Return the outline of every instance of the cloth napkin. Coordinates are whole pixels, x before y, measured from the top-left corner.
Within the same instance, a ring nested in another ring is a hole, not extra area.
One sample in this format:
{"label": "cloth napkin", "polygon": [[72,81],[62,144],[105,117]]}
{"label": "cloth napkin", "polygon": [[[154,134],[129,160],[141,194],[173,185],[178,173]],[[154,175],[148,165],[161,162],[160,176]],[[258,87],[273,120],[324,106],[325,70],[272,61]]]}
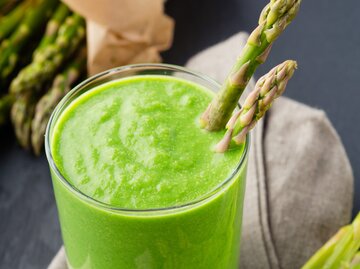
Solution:
{"label": "cloth napkin", "polygon": [[[339,137],[323,111],[315,109],[283,97],[277,100],[264,119],[259,122],[252,134],[244,209],[240,265],[240,269],[285,269],[300,268],[310,256],[336,232],[340,226],[344,225],[350,221],[353,196],[353,174],[343,146]],[[187,64],[188,68],[202,72],[220,81],[223,80],[247,39],[247,33],[240,33],[192,57]],[[66,269],[66,256],[63,247],[51,263],[48,269]],[[251,81],[247,91],[253,88],[255,82]],[[287,89],[291,92],[291,81]]]}

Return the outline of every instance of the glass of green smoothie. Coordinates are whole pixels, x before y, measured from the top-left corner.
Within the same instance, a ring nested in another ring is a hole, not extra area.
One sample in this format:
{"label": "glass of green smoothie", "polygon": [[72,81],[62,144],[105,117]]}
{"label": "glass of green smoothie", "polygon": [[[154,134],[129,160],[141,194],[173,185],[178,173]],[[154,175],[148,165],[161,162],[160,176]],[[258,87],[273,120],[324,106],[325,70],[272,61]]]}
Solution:
{"label": "glass of green smoothie", "polygon": [[84,268],[98,269],[135,268],[233,269],[238,268],[241,227],[249,142],[248,136],[244,145],[233,147],[225,153],[214,153],[213,148],[224,135],[224,131],[209,132],[199,127],[199,118],[221,85],[208,77],[178,66],[159,64],[142,64],[122,67],[110,70],[90,78],[73,89],[59,104],[53,113],[46,132],[46,152],[50,167],[63,238],[69,267],[73,269]]}

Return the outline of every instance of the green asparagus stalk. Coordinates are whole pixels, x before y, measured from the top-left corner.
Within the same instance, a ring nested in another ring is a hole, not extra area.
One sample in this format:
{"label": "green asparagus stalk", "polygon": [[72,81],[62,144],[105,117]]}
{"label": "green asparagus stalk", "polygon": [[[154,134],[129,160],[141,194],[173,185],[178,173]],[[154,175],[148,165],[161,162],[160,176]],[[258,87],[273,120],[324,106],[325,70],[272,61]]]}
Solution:
{"label": "green asparagus stalk", "polygon": [[351,225],[350,225],[342,227],[328,242],[326,242],[324,246],[319,249],[301,269],[308,269],[323,268],[323,267],[327,260],[333,252],[340,239],[344,238],[344,236],[348,234],[351,229]]}
{"label": "green asparagus stalk", "polygon": [[360,212],[356,217],[351,225],[347,225],[340,229],[338,233],[329,240],[323,247],[319,249],[301,269],[335,269],[356,268],[358,262],[360,258],[357,253],[360,247]]}
{"label": "green asparagus stalk", "polygon": [[57,37],[53,44],[47,46],[47,47],[37,54],[32,63],[20,71],[16,78],[12,82],[10,86],[10,92],[14,94],[18,94],[26,92],[40,92],[44,84],[54,78],[56,72],[63,64],[76,50],[84,38],[85,34],[85,28],[84,20],[81,16],[74,14],[66,18],[64,23],[60,28]]}
{"label": "green asparagus stalk", "polygon": [[38,0],[35,5],[29,8],[25,16],[13,34],[7,39],[3,41],[0,47],[0,79],[4,80],[8,75],[10,75],[15,68],[19,57],[19,53],[22,49],[30,40],[34,33],[36,33],[46,21],[52,10],[57,3],[57,0]]}
{"label": "green asparagus stalk", "polygon": [[34,57],[35,57],[40,54],[46,49],[48,45],[52,44],[55,41],[60,27],[65,20],[70,14],[70,11],[67,6],[61,3],[60,3],[57,8],[53,15],[49,21],[46,28],[45,34],[41,41],[39,45],[34,52]]}
{"label": "green asparagus stalk", "polygon": [[353,258],[359,249],[360,247],[360,212],[353,222],[350,230],[339,242],[336,246],[333,252],[327,260],[323,268],[330,269],[336,269],[341,268],[342,264],[350,263]]}
{"label": "green asparagus stalk", "polygon": [[26,11],[26,10],[29,6],[29,1],[24,1],[17,6],[8,14],[0,19],[0,41],[4,40],[3,39],[8,37],[12,31],[14,31],[19,24]]}
{"label": "green asparagus stalk", "polygon": [[360,251],[358,251],[353,258],[351,262],[350,267],[352,269],[360,269]]}
{"label": "green asparagus stalk", "polygon": [[360,269],[360,250],[359,252],[355,254],[351,262],[346,262],[348,263],[343,262],[340,269]]}
{"label": "green asparagus stalk", "polygon": [[275,99],[279,97],[285,90],[287,83],[292,76],[298,64],[294,61],[288,60],[275,67],[267,74],[260,78],[256,84],[255,88],[246,99],[241,109],[233,114],[226,126],[227,130],[223,139],[219,142],[215,148],[215,151],[221,153],[227,151],[232,139],[236,144],[240,144],[245,141],[247,133],[255,126],[257,121],[264,116],[265,112],[270,108]]}
{"label": "green asparagus stalk", "polygon": [[271,0],[269,4],[265,7],[260,16],[258,26],[249,37],[246,45],[240,56],[230,72],[221,89],[212,101],[199,120],[202,127],[210,131],[216,131],[224,128],[237,104],[240,97],[256,69],[260,64],[264,63],[271,49],[272,44],[285,29],[288,24],[294,19],[298,12],[300,6],[301,0]]}
{"label": "green asparagus stalk", "polygon": [[26,149],[30,149],[30,141],[31,123],[34,113],[36,102],[36,96],[32,95],[28,93],[26,93],[17,97],[17,98],[11,109],[11,119],[15,132],[18,141],[21,146]]}
{"label": "green asparagus stalk", "polygon": [[65,95],[70,89],[73,84],[79,77],[85,69],[86,65],[86,53],[85,49],[82,49],[76,58],[67,66],[63,72],[56,76],[54,80],[53,84],[49,91],[40,99],[36,106],[35,111],[35,115],[32,124],[31,140],[33,149],[36,155],[40,155],[44,142],[44,136],[46,129],[47,124],[52,112],[55,108],[58,103]]}
{"label": "green asparagus stalk", "polygon": [[11,107],[15,99],[13,95],[8,94],[0,98],[0,127],[8,121]]}

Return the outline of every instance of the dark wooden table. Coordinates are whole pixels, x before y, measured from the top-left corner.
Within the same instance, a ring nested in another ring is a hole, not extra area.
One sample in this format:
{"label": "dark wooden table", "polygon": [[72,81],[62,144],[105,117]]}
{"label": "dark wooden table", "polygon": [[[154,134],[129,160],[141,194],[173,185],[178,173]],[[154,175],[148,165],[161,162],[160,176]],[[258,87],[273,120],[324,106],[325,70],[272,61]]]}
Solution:
{"label": "dark wooden table", "polygon": [[[354,207],[354,213],[360,210],[360,114],[358,110],[360,102],[360,34],[358,30],[360,2],[356,0],[333,1],[325,0],[308,1],[304,0],[301,12],[296,21],[286,32],[273,49],[271,56],[265,66],[260,69],[258,74],[262,74],[272,66],[288,58],[297,59],[300,67],[286,95],[299,101],[325,110],[341,137],[353,167],[356,180],[356,196]],[[0,268],[9,269],[23,268],[28,269],[38,269],[45,268],[62,243],[49,172],[45,156],[36,158],[20,149],[17,145],[10,131],[1,130],[0,135]],[[165,62],[183,65],[188,58],[197,52],[230,36],[240,30],[251,30],[256,24],[258,15],[267,0],[168,0],[166,8],[168,13],[177,20],[174,47],[164,54]]]}

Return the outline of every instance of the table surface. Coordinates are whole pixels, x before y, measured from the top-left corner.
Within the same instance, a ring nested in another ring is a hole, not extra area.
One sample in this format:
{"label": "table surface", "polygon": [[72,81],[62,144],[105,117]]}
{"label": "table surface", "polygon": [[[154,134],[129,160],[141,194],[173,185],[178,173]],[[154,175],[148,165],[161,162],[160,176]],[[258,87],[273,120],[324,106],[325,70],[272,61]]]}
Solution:
{"label": "table surface", "polygon": [[[319,0],[315,1],[303,1],[301,12],[296,20],[275,45],[267,63],[258,70],[258,76],[274,65],[288,58],[297,59],[299,68],[286,95],[294,99],[315,107],[325,110],[341,137],[353,167],[356,180],[356,192],[358,196],[354,204],[354,213],[360,211],[360,141],[360,113],[356,110],[360,100],[360,90],[358,80],[360,73],[360,35],[358,31],[360,2],[355,0],[336,1]],[[62,243],[49,172],[45,156],[36,158],[18,147],[10,131],[0,130],[0,268],[19,268],[34,269],[45,268]],[[183,65],[189,57],[209,46],[225,39],[240,30],[250,30],[257,24],[257,18],[262,6],[266,4],[267,0],[169,0],[166,5],[166,12],[177,20],[173,49],[163,54],[165,62]]]}

